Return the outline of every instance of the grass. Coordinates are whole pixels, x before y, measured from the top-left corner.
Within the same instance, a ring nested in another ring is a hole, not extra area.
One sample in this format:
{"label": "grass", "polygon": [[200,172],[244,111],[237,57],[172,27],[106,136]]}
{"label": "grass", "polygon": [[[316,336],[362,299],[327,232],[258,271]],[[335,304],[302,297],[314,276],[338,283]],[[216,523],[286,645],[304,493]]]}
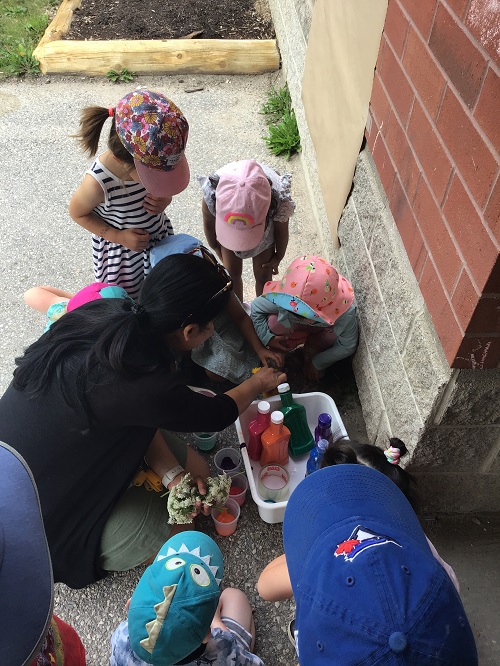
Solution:
{"label": "grass", "polygon": [[267,116],[267,121],[269,129],[269,135],[263,138],[270,152],[275,155],[284,155],[288,160],[295,153],[299,152],[301,148],[300,138],[295,113],[292,107],[292,102],[288,87],[285,83],[284,87],[277,90],[272,86],[268,93],[267,101],[262,105],[260,113]]}
{"label": "grass", "polygon": [[58,4],[60,0],[0,0],[0,74],[6,76],[33,74],[40,73],[38,62],[32,54],[49,23],[52,8]]}

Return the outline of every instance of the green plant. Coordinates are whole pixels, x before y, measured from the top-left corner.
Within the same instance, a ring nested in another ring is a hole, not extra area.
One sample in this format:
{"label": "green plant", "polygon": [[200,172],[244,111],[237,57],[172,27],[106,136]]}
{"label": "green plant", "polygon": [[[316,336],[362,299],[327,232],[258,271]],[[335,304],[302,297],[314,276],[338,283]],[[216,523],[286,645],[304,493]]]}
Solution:
{"label": "green plant", "polygon": [[31,48],[23,43],[15,45],[3,45],[0,51],[0,65],[4,73],[8,75],[16,75],[21,76],[27,74],[35,74],[40,73],[39,63],[33,55]]}
{"label": "green plant", "polygon": [[49,22],[52,9],[51,4],[53,0],[0,0],[0,74],[9,76],[13,75],[40,74],[39,62],[33,57],[33,53]]}
{"label": "green plant", "polygon": [[130,82],[138,75],[134,72],[130,72],[127,68],[122,68],[120,73],[113,69],[109,70],[106,74],[106,77],[111,81],[115,83],[122,82]]}
{"label": "green plant", "polygon": [[269,117],[268,122],[277,122],[284,116],[285,112],[292,108],[291,96],[287,84],[278,90],[273,85],[267,93],[268,99],[261,107],[260,113]]}
{"label": "green plant", "polygon": [[291,155],[301,150],[300,138],[294,109],[290,109],[285,111],[281,120],[274,124],[269,125],[269,136],[263,138],[270,152],[275,155],[284,155],[286,159],[290,159]]}

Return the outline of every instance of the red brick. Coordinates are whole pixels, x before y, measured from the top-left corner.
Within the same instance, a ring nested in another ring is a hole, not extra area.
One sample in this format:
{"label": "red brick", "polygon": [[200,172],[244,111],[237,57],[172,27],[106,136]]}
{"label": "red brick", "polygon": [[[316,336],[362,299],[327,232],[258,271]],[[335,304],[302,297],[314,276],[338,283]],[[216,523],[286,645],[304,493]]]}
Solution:
{"label": "red brick", "polygon": [[465,267],[462,271],[456,287],[452,297],[452,305],[456,316],[463,330],[466,330],[470,322],[478,303],[480,297],[469,276]]}
{"label": "red brick", "polygon": [[453,10],[458,17],[458,18],[463,19],[468,0],[445,0],[445,4]]}
{"label": "red brick", "polygon": [[427,251],[420,231],[399,179],[396,175],[394,182],[393,188],[390,199],[390,207],[398,229],[414,272],[418,280],[420,276],[424,262],[427,256]]}
{"label": "red brick", "polygon": [[384,27],[384,32],[388,40],[392,46],[396,54],[401,57],[404,47],[409,22],[401,8],[397,0],[389,0]]}
{"label": "red brick", "polygon": [[499,255],[486,284],[483,293],[487,294],[491,294],[500,295],[500,255]]}
{"label": "red brick", "polygon": [[441,139],[427,118],[420,104],[415,100],[408,126],[408,136],[438,202],[442,203],[452,170],[452,165],[445,152]]}
{"label": "red brick", "polygon": [[372,153],[381,181],[387,196],[389,197],[391,191],[395,173],[395,170],[388,153],[382,136],[378,134]]}
{"label": "red brick", "polygon": [[442,218],[441,211],[437,206],[426,183],[423,178],[421,178],[413,206],[413,210],[415,214],[421,230],[435,264],[448,293],[452,292],[462,266],[462,262]]}
{"label": "red brick", "polygon": [[427,41],[430,31],[434,14],[435,7],[437,3],[437,0],[401,0],[402,4],[415,23],[422,37]]}
{"label": "red brick", "polygon": [[500,124],[499,120],[500,104],[500,78],[490,66],[487,73],[474,114],[475,118],[490,140],[498,153],[500,153]]}
{"label": "red brick", "polygon": [[455,360],[455,357],[463,338],[462,332],[447,298],[432,262],[428,260],[425,265],[419,284],[422,294],[432,319],[446,356],[450,364]]}
{"label": "red brick", "polygon": [[500,334],[500,295],[497,297],[482,297],[478,303],[471,320],[466,330],[466,335],[483,335]]}
{"label": "red brick", "polygon": [[401,65],[400,61],[396,59],[389,45],[386,43],[379,73],[382,81],[403,126],[406,126],[407,121],[413,97],[413,91],[410,84],[407,79]]}
{"label": "red brick", "polygon": [[462,25],[455,20],[443,5],[439,4],[437,10],[429,42],[430,48],[456,88],[464,101],[472,109],[479,95],[482,79],[486,65],[486,60],[464,30]]}
{"label": "red brick", "polygon": [[390,102],[384,90],[379,76],[377,72],[375,72],[371,96],[370,105],[372,113],[381,132],[385,134],[390,110]]}
{"label": "red brick", "polygon": [[484,218],[495,238],[498,243],[500,243],[500,176],[498,176],[484,212]]}
{"label": "red brick", "polygon": [[465,20],[466,25],[474,36],[497,64],[499,64],[500,58],[500,23],[498,15],[498,3],[490,0],[471,0]]}
{"label": "red brick", "polygon": [[456,358],[451,365],[455,368],[484,369],[498,368],[500,361],[500,338],[496,337],[466,337],[462,342],[457,353]]}
{"label": "red brick", "polygon": [[386,144],[402,183],[404,189],[409,200],[412,201],[417,188],[420,170],[414,156],[406,135],[393,112],[391,113],[388,124],[386,139]]}
{"label": "red brick", "polygon": [[403,59],[403,64],[407,72],[409,77],[416,89],[431,117],[435,118],[439,107],[445,86],[445,80],[441,72],[433,59],[428,47],[422,40],[415,29],[411,26],[408,36],[407,43]]}
{"label": "red brick", "polygon": [[482,222],[481,218],[457,174],[455,173],[443,209],[443,213],[460,248],[470,271],[481,293],[498,255],[498,250]]}
{"label": "red brick", "polygon": [[483,208],[497,172],[497,161],[487,146],[453,91],[449,86],[446,91],[437,121],[437,128],[444,142],[451,154],[480,208]]}

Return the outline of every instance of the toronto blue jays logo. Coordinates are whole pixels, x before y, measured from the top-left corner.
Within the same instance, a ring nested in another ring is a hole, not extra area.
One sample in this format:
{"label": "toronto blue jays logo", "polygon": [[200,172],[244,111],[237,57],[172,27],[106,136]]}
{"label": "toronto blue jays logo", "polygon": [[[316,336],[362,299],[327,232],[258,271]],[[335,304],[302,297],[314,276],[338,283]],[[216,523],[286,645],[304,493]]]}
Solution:
{"label": "toronto blue jays logo", "polygon": [[345,561],[352,561],[362,552],[368,549],[376,546],[380,546],[391,543],[399,547],[403,547],[398,542],[387,536],[379,534],[361,526],[357,526],[353,531],[348,539],[340,543],[334,552],[335,557],[343,556]]}

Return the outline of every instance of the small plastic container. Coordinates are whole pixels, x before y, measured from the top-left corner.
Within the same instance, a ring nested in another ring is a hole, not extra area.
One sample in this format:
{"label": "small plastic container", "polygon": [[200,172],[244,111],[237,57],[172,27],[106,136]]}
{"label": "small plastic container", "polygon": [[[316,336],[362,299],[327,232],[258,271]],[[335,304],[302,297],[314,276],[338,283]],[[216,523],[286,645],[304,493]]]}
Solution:
{"label": "small plastic container", "polygon": [[193,433],[194,442],[200,451],[209,451],[213,449],[215,445],[217,440],[218,432],[201,432],[199,433]]}
{"label": "small plastic container", "polygon": [[214,464],[218,474],[225,474],[229,476],[233,476],[242,470],[242,461],[240,453],[236,450],[232,448],[222,448],[214,455]]}
{"label": "small plastic container", "polygon": [[228,498],[223,507],[227,509],[227,513],[231,515],[234,519],[229,522],[218,520],[218,516],[222,513],[226,513],[221,511],[221,507],[213,507],[211,511],[211,515],[214,522],[217,533],[222,536],[230,536],[235,532],[240,513],[240,506],[234,499]]}
{"label": "small plastic container", "polygon": [[245,501],[246,497],[246,493],[248,488],[248,482],[246,478],[243,474],[238,474],[233,477],[230,490],[229,498],[237,502],[239,506],[242,506]]}
{"label": "small plastic container", "polygon": [[262,468],[259,474],[258,487],[258,492],[261,498],[266,502],[280,502],[286,499],[289,493],[289,474],[285,468],[278,465],[270,464]]}

